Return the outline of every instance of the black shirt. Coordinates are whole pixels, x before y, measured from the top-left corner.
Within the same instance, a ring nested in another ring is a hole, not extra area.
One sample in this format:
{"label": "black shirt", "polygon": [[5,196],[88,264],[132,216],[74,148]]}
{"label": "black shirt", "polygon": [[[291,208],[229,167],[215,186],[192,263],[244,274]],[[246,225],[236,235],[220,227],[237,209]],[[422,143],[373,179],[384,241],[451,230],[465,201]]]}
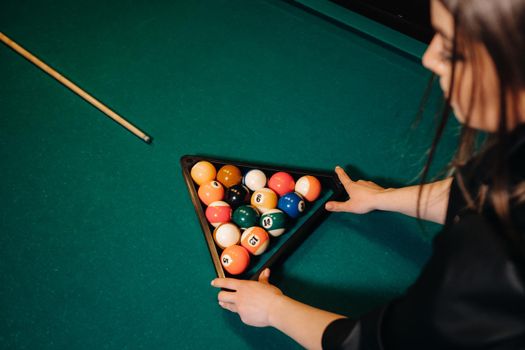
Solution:
{"label": "black shirt", "polygon": [[[445,225],[440,233],[434,238],[432,255],[414,284],[400,297],[358,319],[340,319],[333,322],[324,331],[322,343],[324,349],[368,349],[372,350],[411,349],[525,349],[525,256],[511,244],[498,221],[494,211],[489,207],[483,209],[481,213],[466,209],[466,203],[460,190],[457,175],[452,182]],[[525,180],[525,124],[511,134],[510,139],[512,150],[508,158],[512,182],[516,183]],[[470,190],[488,182],[484,161],[495,155],[488,152],[480,159],[475,159],[459,170],[468,181],[466,185]],[[525,236],[525,207],[522,203],[511,208],[512,220],[518,234]]]}

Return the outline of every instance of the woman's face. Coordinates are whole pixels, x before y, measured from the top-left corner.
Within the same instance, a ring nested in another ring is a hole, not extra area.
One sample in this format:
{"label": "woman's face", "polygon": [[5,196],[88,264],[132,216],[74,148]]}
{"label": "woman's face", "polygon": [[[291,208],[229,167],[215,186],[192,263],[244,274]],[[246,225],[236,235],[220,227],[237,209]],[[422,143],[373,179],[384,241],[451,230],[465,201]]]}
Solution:
{"label": "woman's face", "polygon": [[[498,127],[499,107],[499,82],[493,62],[484,46],[480,43],[474,43],[472,53],[463,49],[458,50],[458,58],[456,62],[453,92],[451,99],[451,105],[459,121],[473,128],[489,131],[496,131]],[[445,96],[449,95],[450,82],[452,75],[452,55],[454,31],[454,18],[439,0],[431,0],[431,21],[436,33],[433,38],[422,59],[423,65],[438,76],[440,84]],[[476,56],[476,72],[473,63]]]}

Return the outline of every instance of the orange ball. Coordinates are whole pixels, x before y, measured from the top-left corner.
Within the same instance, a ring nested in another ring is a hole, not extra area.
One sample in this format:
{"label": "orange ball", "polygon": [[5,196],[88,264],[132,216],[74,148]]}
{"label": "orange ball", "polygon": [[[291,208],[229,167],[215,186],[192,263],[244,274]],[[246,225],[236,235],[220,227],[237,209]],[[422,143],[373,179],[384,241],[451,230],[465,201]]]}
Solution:
{"label": "orange ball", "polygon": [[260,255],[265,252],[269,244],[270,239],[268,233],[262,228],[257,226],[253,226],[244,231],[241,237],[241,245],[254,255]]}
{"label": "orange ball", "polygon": [[233,165],[225,165],[221,167],[217,173],[217,181],[221,182],[224,186],[228,188],[234,185],[241,183],[242,179],[242,174],[239,168]]}
{"label": "orange ball", "polygon": [[304,198],[310,202],[315,201],[319,196],[321,192],[321,184],[319,180],[315,177],[310,175],[307,175],[300,178],[297,182],[295,186],[295,192],[301,194]]}
{"label": "orange ball", "polygon": [[196,183],[200,186],[205,183],[214,180],[216,175],[216,170],[214,166],[210,162],[206,161],[199,161],[192,167],[190,172],[191,176],[195,183]]}
{"label": "orange ball", "polygon": [[250,257],[248,251],[244,247],[237,245],[232,245],[232,246],[225,248],[221,255],[221,263],[225,270],[231,274],[236,275],[240,274],[245,271],[248,266],[250,261]]}
{"label": "orange ball", "polygon": [[198,195],[201,201],[207,206],[216,201],[221,201],[224,197],[224,188],[219,182],[215,181],[210,181],[200,186],[198,190]]}

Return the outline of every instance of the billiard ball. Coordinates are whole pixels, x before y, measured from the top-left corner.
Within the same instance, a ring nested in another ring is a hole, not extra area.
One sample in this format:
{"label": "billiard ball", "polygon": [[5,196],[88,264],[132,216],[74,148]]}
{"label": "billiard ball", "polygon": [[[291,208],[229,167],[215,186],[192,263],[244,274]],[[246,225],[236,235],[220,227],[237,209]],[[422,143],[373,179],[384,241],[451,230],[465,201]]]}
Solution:
{"label": "billiard ball", "polygon": [[305,208],[305,203],[301,196],[298,193],[292,192],[286,194],[280,198],[278,204],[278,208],[283,211],[292,218],[298,218],[303,212]]}
{"label": "billiard ball", "polygon": [[284,233],[286,229],[286,214],[282,211],[278,209],[272,209],[261,215],[260,221],[260,226],[264,228],[272,237],[277,237]]}
{"label": "billiard ball", "polygon": [[216,170],[214,166],[210,162],[206,161],[199,161],[192,167],[190,173],[192,178],[196,184],[200,186],[205,183],[214,180],[216,175]]}
{"label": "billiard ball", "polygon": [[321,191],[321,184],[319,180],[315,177],[310,175],[306,175],[298,179],[295,186],[295,191],[303,196],[307,201],[312,202],[316,200],[319,196]]}
{"label": "billiard ball", "polygon": [[199,187],[198,191],[198,195],[201,200],[205,205],[209,205],[213,202],[222,200],[224,197],[224,189],[222,185],[214,180],[209,182],[205,183]]}
{"label": "billiard ball", "polygon": [[237,208],[233,213],[232,217],[232,221],[236,224],[243,230],[258,224],[260,216],[256,208],[250,205],[244,205]]}
{"label": "billiard ball", "polygon": [[227,188],[237,184],[241,183],[242,179],[242,175],[240,169],[233,165],[224,165],[218,170],[216,179],[221,183]]}
{"label": "billiard ball", "polygon": [[244,247],[237,245],[233,245],[226,248],[222,253],[220,258],[222,266],[224,267],[226,271],[233,275],[238,275],[245,271],[248,266],[250,261],[250,257],[248,251]]}
{"label": "billiard ball", "polygon": [[255,207],[262,213],[264,213],[270,209],[276,208],[278,199],[277,194],[272,190],[268,188],[263,188],[256,191],[252,194],[251,199],[251,204]]}
{"label": "billiard ball", "polygon": [[226,202],[229,203],[232,208],[235,209],[240,206],[249,203],[250,199],[250,192],[248,188],[242,184],[238,184],[231,187],[226,190],[225,199]]}
{"label": "billiard ball", "polygon": [[224,249],[232,245],[239,243],[241,235],[239,228],[235,225],[231,223],[223,223],[216,228],[213,232],[213,237],[217,245],[222,249]]}
{"label": "billiard ball", "polygon": [[294,191],[295,183],[293,177],[289,174],[285,172],[278,172],[273,174],[268,181],[268,187],[274,191],[280,196],[282,196],[287,193]]}
{"label": "billiard ball", "polygon": [[266,251],[270,241],[268,233],[262,228],[257,226],[253,226],[245,230],[241,237],[241,245],[254,255],[260,255]]}
{"label": "billiard ball", "polygon": [[262,171],[258,169],[252,169],[246,173],[243,179],[243,183],[252,191],[256,191],[264,187],[265,187],[267,179],[266,176],[263,171]]}
{"label": "billiard ball", "polygon": [[216,227],[223,223],[229,222],[231,220],[232,210],[229,204],[223,201],[214,201],[206,208],[205,215],[207,219],[212,226]]}

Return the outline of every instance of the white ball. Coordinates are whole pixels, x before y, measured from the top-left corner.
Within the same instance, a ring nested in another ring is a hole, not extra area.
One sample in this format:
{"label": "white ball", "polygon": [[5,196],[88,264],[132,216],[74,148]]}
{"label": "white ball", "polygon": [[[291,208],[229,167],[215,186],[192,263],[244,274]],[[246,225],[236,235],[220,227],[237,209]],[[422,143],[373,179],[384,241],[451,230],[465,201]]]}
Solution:
{"label": "white ball", "polygon": [[252,191],[256,191],[260,189],[265,187],[267,180],[266,175],[262,171],[257,169],[253,169],[246,173],[243,180],[245,185]]}
{"label": "white ball", "polygon": [[225,223],[220,225],[215,229],[213,233],[213,237],[217,245],[222,249],[236,244],[240,242],[241,234],[240,229],[235,225],[231,223]]}

